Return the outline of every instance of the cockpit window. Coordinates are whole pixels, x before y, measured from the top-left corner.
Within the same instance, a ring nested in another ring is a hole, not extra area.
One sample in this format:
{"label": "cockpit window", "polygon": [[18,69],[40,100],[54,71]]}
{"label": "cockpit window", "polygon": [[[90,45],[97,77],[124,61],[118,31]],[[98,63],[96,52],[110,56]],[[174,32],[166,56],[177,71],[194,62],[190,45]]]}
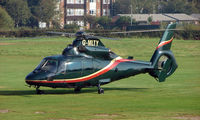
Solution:
{"label": "cockpit window", "polygon": [[43,59],[36,69],[37,70],[42,70],[51,72],[55,73],[57,71],[58,61],[53,59]]}

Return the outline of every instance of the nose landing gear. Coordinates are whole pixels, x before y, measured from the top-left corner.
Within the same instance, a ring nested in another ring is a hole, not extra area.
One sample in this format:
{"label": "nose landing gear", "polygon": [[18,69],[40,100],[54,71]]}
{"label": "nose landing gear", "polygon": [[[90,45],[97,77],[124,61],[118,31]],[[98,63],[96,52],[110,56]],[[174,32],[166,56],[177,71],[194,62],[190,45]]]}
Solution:
{"label": "nose landing gear", "polygon": [[44,91],[43,91],[39,89],[40,87],[41,86],[36,86],[36,94],[44,94]]}
{"label": "nose landing gear", "polygon": [[75,93],[80,93],[81,92],[81,88],[79,87],[75,87],[74,90]]}

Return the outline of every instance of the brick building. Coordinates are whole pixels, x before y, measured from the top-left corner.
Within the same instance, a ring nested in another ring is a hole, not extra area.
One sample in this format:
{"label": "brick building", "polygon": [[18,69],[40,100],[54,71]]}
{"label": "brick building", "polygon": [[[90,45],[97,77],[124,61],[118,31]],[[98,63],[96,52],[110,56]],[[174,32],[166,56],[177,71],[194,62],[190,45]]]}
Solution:
{"label": "brick building", "polygon": [[79,25],[80,26],[87,26],[84,20],[84,16],[87,15],[91,15],[99,17],[100,16],[108,16],[112,15],[112,7],[115,0],[59,0],[58,3],[59,1],[60,16],[61,26],[63,26],[66,24],[70,24],[75,23]]}

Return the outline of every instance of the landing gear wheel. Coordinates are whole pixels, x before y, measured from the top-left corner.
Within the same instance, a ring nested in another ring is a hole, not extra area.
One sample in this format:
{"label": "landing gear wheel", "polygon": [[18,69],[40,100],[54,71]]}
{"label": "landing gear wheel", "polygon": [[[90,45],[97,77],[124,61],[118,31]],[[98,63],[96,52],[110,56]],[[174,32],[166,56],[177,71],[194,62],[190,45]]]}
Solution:
{"label": "landing gear wheel", "polygon": [[81,89],[81,88],[76,87],[74,90],[75,93],[80,93]]}
{"label": "landing gear wheel", "polygon": [[100,88],[99,90],[98,88],[98,94],[104,94],[104,89]]}
{"label": "landing gear wheel", "polygon": [[36,94],[44,94],[44,91],[43,91],[39,89],[40,87],[41,86],[36,86]]}
{"label": "landing gear wheel", "polygon": [[97,87],[98,87],[98,94],[104,94],[104,89],[101,88],[99,83]]}
{"label": "landing gear wheel", "polygon": [[44,94],[44,91],[40,90],[37,90],[36,93],[39,94]]}

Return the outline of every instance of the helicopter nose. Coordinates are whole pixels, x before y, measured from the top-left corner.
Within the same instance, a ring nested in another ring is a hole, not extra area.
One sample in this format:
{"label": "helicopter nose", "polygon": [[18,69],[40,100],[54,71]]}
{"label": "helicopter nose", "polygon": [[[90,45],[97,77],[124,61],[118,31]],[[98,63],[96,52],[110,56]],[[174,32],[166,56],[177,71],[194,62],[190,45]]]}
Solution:
{"label": "helicopter nose", "polygon": [[34,71],[30,73],[26,76],[25,80],[27,81],[40,80],[45,80],[50,77],[54,76],[56,74],[54,74],[47,72],[41,71],[43,72],[34,72]]}
{"label": "helicopter nose", "polygon": [[32,72],[28,74],[25,79],[26,81],[30,80],[34,80],[34,76]]}

